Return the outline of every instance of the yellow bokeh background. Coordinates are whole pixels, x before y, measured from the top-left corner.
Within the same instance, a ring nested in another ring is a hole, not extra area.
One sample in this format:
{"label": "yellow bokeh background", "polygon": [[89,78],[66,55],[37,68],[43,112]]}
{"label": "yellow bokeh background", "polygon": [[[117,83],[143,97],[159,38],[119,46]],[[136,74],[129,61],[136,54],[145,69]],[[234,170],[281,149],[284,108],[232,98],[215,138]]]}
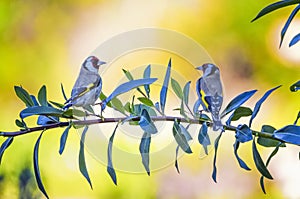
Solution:
{"label": "yellow bokeh background", "polygon": [[[292,23],[282,48],[278,50],[280,30],[292,9],[286,8],[268,15],[253,23],[249,23],[262,8],[273,1],[269,0],[264,1],[252,0],[247,2],[230,0],[215,1],[193,0],[184,1],[178,0],[147,1],[129,0],[120,1],[74,0],[53,1],[49,0],[34,1],[2,0],[0,6],[0,131],[13,131],[18,129],[13,123],[24,106],[14,93],[13,85],[21,85],[35,96],[42,85],[47,85],[48,99],[60,102],[64,102],[60,89],[61,82],[69,94],[78,74],[82,61],[100,44],[113,36],[129,30],[148,27],[166,28],[185,34],[203,46],[220,68],[225,89],[225,103],[238,94],[246,90],[257,89],[259,90],[253,99],[249,101],[250,107],[268,89],[283,84],[263,105],[254,123],[254,128],[260,129],[263,124],[270,124],[277,128],[293,122],[299,110],[299,93],[290,93],[289,86],[300,79],[300,63],[299,44],[291,48],[286,47],[291,37],[300,31],[295,27],[299,22],[299,17]],[[280,150],[268,167],[276,180],[272,181],[266,180],[267,195],[263,194],[259,186],[259,176],[252,159],[251,144],[243,144],[239,152],[252,169],[249,173],[240,169],[233,154],[234,135],[230,132],[226,133],[220,142],[218,161],[218,184],[213,183],[211,176],[213,154],[201,159],[198,154],[200,149],[195,146],[194,155],[185,155],[179,161],[181,172],[179,176],[173,166],[153,172],[149,178],[146,174],[134,174],[118,172],[118,186],[114,185],[106,172],[106,168],[87,153],[87,165],[95,190],[90,190],[89,186],[80,173],[78,167],[79,137],[75,130],[70,132],[65,151],[61,157],[58,153],[60,136],[64,129],[58,129],[45,132],[40,145],[40,167],[43,181],[50,198],[201,198],[299,198],[300,164],[298,157],[299,148],[292,146]],[[0,198],[19,198],[18,180],[21,170],[28,166],[33,172],[32,155],[34,144],[39,134],[33,134],[17,137],[3,156],[0,171],[2,178],[0,185]],[[272,150],[259,147],[265,161]],[[104,83],[108,84],[110,79],[103,79]],[[37,192],[38,199],[44,197]]]}

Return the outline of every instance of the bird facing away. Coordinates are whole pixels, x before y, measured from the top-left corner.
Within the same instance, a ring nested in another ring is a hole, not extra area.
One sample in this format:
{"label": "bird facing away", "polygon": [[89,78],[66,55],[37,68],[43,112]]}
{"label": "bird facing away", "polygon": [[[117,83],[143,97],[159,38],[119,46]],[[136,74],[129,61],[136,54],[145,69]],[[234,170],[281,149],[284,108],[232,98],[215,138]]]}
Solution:
{"label": "bird facing away", "polygon": [[106,64],[106,62],[100,61],[97,57],[93,56],[89,56],[83,63],[78,77],[74,85],[71,93],[71,97],[65,102],[65,106],[62,108],[65,110],[72,106],[81,107],[85,108],[91,105],[94,105],[96,101],[99,97],[101,92],[102,86],[102,80],[99,74],[98,73],[99,67],[104,64]]}
{"label": "bird facing away", "polygon": [[222,106],[223,101],[223,97],[222,84],[220,77],[220,72],[218,67],[213,64],[209,63],[206,63],[201,66],[196,68],[196,69],[204,71],[203,72],[203,76],[199,79],[198,80],[196,84],[198,94],[201,99],[204,110],[210,112],[212,117],[213,123],[213,130],[215,131],[222,130],[223,128],[222,121],[221,123],[220,113],[219,113]]}

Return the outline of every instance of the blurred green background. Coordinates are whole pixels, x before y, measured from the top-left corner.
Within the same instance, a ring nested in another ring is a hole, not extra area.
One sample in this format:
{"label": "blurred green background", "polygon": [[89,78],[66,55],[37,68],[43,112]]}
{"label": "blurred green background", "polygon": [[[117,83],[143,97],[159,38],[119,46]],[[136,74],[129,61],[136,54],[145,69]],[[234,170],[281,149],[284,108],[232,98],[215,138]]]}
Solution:
{"label": "blurred green background", "polygon": [[[257,0],[243,1],[226,0],[218,1],[190,0],[185,1],[179,0],[148,1],[128,0],[121,1],[71,0],[56,1],[46,0],[1,0],[0,5],[0,117],[1,121],[0,130],[12,131],[17,129],[14,123],[20,110],[24,108],[23,103],[18,100],[14,93],[13,85],[21,85],[34,95],[43,84],[47,85],[49,99],[60,102],[64,101],[60,91],[60,83],[63,83],[69,94],[83,60],[102,42],[117,34],[134,29],[148,27],[155,27],[171,29],[187,35],[202,45],[221,68],[227,101],[242,91],[253,89],[260,89],[252,103],[269,88],[282,84],[282,88],[275,93],[263,106],[254,126],[259,129],[265,122],[277,128],[293,122],[299,110],[299,93],[289,93],[289,86],[300,78],[300,48],[299,44],[292,48],[287,47],[290,37],[299,32],[300,19],[296,17],[288,32],[282,48],[278,50],[280,30],[292,9],[286,8],[266,16],[254,23],[249,23],[262,8],[273,1],[267,0],[261,1]],[[234,157],[232,146],[235,137],[229,133],[221,140],[218,163],[218,184],[213,183],[211,178],[212,164],[212,154],[203,159],[199,159],[197,154],[180,158],[181,175],[178,175],[172,166],[156,172],[149,176],[118,172],[118,187],[114,186],[106,172],[106,167],[87,155],[88,168],[94,185],[94,190],[90,190],[88,184],[79,172],[77,161],[79,145],[78,135],[74,132],[70,133],[66,149],[62,156],[58,155],[59,141],[63,129],[49,131],[43,137],[40,148],[40,165],[42,177],[47,191],[51,198],[255,198],[300,198],[300,191],[298,185],[300,181],[300,162],[297,156],[299,148],[291,146],[281,150],[271,163],[270,168],[275,180],[266,182],[268,196],[262,193],[259,186],[259,175],[253,163],[250,144],[246,144],[241,147],[240,154],[249,164],[253,171],[247,172],[240,169]],[[18,137],[4,155],[0,169],[0,198],[19,198],[21,193],[25,199],[26,193],[19,190],[21,173],[24,179],[29,179],[32,171],[32,152],[38,133]],[[34,195],[28,198],[43,198],[33,181],[27,185]],[[268,155],[270,150],[263,150],[264,160]]]}

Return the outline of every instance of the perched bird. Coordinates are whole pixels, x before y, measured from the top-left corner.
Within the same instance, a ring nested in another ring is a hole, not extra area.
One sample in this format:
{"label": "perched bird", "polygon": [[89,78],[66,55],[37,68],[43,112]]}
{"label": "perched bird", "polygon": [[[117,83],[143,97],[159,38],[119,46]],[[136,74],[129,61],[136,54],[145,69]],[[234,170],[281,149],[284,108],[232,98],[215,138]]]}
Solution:
{"label": "perched bird", "polygon": [[99,67],[104,64],[106,64],[106,62],[100,61],[97,57],[93,56],[89,56],[83,63],[78,77],[74,85],[71,93],[71,97],[65,102],[65,107],[64,105],[63,110],[65,110],[72,106],[81,107],[85,108],[89,106],[90,105],[94,105],[95,101],[99,98],[101,92],[102,86],[102,80],[99,74],[98,73]]}
{"label": "perched bird", "polygon": [[220,72],[218,67],[213,64],[209,63],[206,63],[201,66],[196,68],[196,69],[204,71],[203,72],[203,76],[199,79],[198,80],[196,84],[196,89],[198,93],[200,100],[201,103],[205,111],[206,111],[210,112],[212,117],[213,123],[213,130],[215,131],[222,130],[223,128],[222,121],[221,123],[220,113],[219,113],[222,106],[223,101],[223,97],[222,84],[220,77]]}

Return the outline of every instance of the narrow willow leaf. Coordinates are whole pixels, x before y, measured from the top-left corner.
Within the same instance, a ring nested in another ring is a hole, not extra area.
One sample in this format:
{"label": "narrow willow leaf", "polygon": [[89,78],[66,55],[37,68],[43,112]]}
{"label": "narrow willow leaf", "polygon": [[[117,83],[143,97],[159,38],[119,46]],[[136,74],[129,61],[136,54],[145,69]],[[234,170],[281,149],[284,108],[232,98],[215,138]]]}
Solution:
{"label": "narrow willow leaf", "polygon": [[[271,160],[277,153],[279,149],[279,147],[283,144],[281,143],[280,142],[272,152],[268,158],[266,164],[266,166],[268,166]],[[261,188],[264,193],[265,195],[266,193],[266,192],[264,184],[264,176],[261,176],[260,180],[260,184]]]}
{"label": "narrow willow leaf", "polygon": [[190,81],[188,82],[187,82],[183,89],[183,100],[186,106],[188,107],[189,98],[189,94],[191,81]]}
{"label": "narrow willow leaf", "polygon": [[183,92],[181,87],[177,81],[175,79],[171,78],[171,85],[173,90],[179,99],[183,99]]}
{"label": "narrow willow leaf", "polygon": [[51,124],[59,122],[57,117],[45,116],[41,115],[38,117],[37,124],[40,125],[44,125]]}
{"label": "narrow willow leaf", "polygon": [[61,91],[63,96],[66,101],[69,99],[66,97],[66,96],[63,85],[61,82]]}
{"label": "narrow willow leaf", "polygon": [[176,148],[175,159],[175,167],[178,173],[180,174],[180,172],[178,162],[178,156],[179,148],[179,144]]}
{"label": "narrow willow leaf", "polygon": [[27,107],[35,106],[34,105],[34,103],[31,98],[29,94],[26,90],[21,87],[17,86],[14,86],[15,92],[18,97],[24,102]]}
{"label": "narrow willow leaf", "polygon": [[13,141],[14,137],[8,137],[2,144],[0,148],[0,163],[1,165],[2,158],[5,151],[11,144]]}
{"label": "narrow willow leaf", "polygon": [[46,87],[44,84],[40,89],[38,93],[38,97],[39,103],[43,106],[48,106],[47,98],[47,94]]}
{"label": "narrow willow leaf", "polygon": [[130,106],[130,102],[126,102],[126,104],[124,106],[125,111],[127,111],[127,112],[132,114],[133,113]]}
{"label": "narrow willow leaf", "polygon": [[265,177],[272,180],[273,178],[268,170],[265,165],[258,151],[256,146],[255,139],[253,139],[252,146],[253,157],[256,167],[261,174]]}
{"label": "narrow willow leaf", "polygon": [[252,114],[252,110],[250,108],[246,107],[240,107],[236,109],[233,113],[233,118],[232,116],[231,121],[236,121],[240,119],[241,117],[245,117],[253,115]]}
{"label": "narrow willow leaf", "polygon": [[294,121],[294,125],[296,125],[297,124],[300,117],[300,112],[299,110],[296,120]]}
{"label": "narrow willow leaf", "polygon": [[63,104],[52,101],[49,101],[50,103],[59,108],[63,108],[65,106]]}
{"label": "narrow willow leaf", "polygon": [[[289,44],[289,47],[291,47],[298,43],[300,40],[300,33],[296,35],[295,35],[292,39]],[[300,89],[298,86],[298,91]]]}
{"label": "narrow willow leaf", "polygon": [[153,102],[149,99],[144,97],[140,97],[138,98],[137,98],[140,102],[147,106],[152,107],[154,106]]}
{"label": "narrow willow leaf", "polygon": [[213,170],[212,177],[215,183],[217,183],[216,176],[217,178],[217,169],[216,164],[217,156],[217,152],[220,139],[223,133],[222,131],[220,134],[216,139],[214,144],[215,152],[213,162]]}
{"label": "narrow willow leaf", "polygon": [[52,107],[46,106],[48,107],[42,106],[32,106],[34,107],[29,107],[21,111],[20,114],[21,119],[23,119],[30,116],[35,115],[40,115],[51,116],[62,117],[62,116],[64,112],[61,110]]}
{"label": "narrow willow leaf", "polygon": [[298,81],[292,85],[290,87],[290,91],[295,92],[300,90],[300,80]]}
{"label": "narrow willow leaf", "polygon": [[[150,78],[151,74],[151,65],[149,64],[145,69],[144,71],[143,78]],[[145,93],[146,91],[147,98],[150,98],[150,86],[147,84],[145,84],[144,87]]]}
{"label": "narrow willow leaf", "polygon": [[140,126],[144,131],[145,132],[152,134],[153,134],[157,133],[157,129],[154,124],[150,117],[150,116],[147,110],[145,109],[143,109],[141,115],[141,117],[139,123]]}
{"label": "narrow willow leaf", "polygon": [[164,80],[164,82],[160,92],[160,105],[161,111],[164,115],[166,100],[167,96],[167,92],[170,78],[171,68],[171,60],[170,58],[168,65]]}
{"label": "narrow willow leaf", "polygon": [[206,122],[204,122],[201,127],[198,135],[198,140],[199,142],[203,147],[206,155],[208,155],[208,150],[207,146],[209,146],[211,144],[210,139],[208,133],[208,128]]}
{"label": "narrow willow leaf", "polygon": [[[281,47],[283,40],[287,30],[290,25],[290,23],[291,23],[293,19],[296,15],[300,8],[300,3],[292,12],[290,15],[283,28],[281,31],[280,47]],[[298,2],[299,4],[299,1]]]}
{"label": "narrow willow leaf", "polygon": [[280,87],[282,87],[280,86],[282,85],[278,86],[267,91],[260,100],[259,99],[255,105],[251,118],[250,117],[249,127],[251,127],[253,119],[257,116],[258,113],[263,102],[268,98],[271,93]]}
{"label": "narrow willow leaf", "polygon": [[238,141],[242,143],[247,142],[253,139],[252,132],[252,131],[247,125],[243,124],[244,125],[238,125],[237,129],[236,127],[236,132],[235,136],[237,140]]}
{"label": "narrow willow leaf", "polygon": [[[134,79],[132,75],[128,70],[122,69],[124,73],[128,80],[133,81],[131,80],[135,80]],[[145,98],[146,96],[143,92],[139,87],[138,87],[136,88],[139,93],[141,93]]]}
{"label": "narrow willow leaf", "polygon": [[242,168],[246,170],[251,170],[243,160],[239,157],[238,152],[237,153],[240,143],[238,140],[236,140],[233,146],[234,148],[234,152],[236,159],[237,159],[240,166]]}
{"label": "narrow willow leaf", "polygon": [[79,160],[79,168],[81,173],[85,178],[88,182],[91,188],[92,189],[93,189],[92,185],[88,172],[86,165],[85,159],[84,146],[86,133],[88,130],[88,126],[85,126],[85,127],[82,133],[80,143]]}
{"label": "narrow willow leaf", "polygon": [[281,0],[283,1],[279,1],[275,3],[269,5],[260,11],[256,17],[250,22],[252,22],[269,13],[281,8],[291,5],[299,3],[299,0]]}
{"label": "narrow willow leaf", "polygon": [[64,131],[60,139],[60,143],[59,154],[61,155],[63,152],[65,148],[65,146],[67,139],[69,131],[72,125],[70,121],[69,125]]}
{"label": "narrow willow leaf", "polygon": [[176,121],[174,121],[173,128],[173,135],[177,143],[184,152],[188,153],[192,153],[192,151],[185,136],[181,131],[181,129],[178,122]]}
{"label": "narrow willow leaf", "polygon": [[112,99],[111,102],[113,108],[118,111],[124,114],[125,114],[125,110],[123,105],[121,101],[116,97]]}
{"label": "narrow willow leaf", "polygon": [[188,131],[188,128],[187,130],[188,127],[185,127],[181,124],[179,124],[180,131],[185,137],[187,141],[188,141],[192,140],[192,137]]}
{"label": "narrow willow leaf", "polygon": [[221,117],[223,117],[232,111],[233,111],[239,107],[255,94],[257,90],[250,90],[252,91],[248,91],[244,92],[233,99],[227,106],[223,112],[222,111]]}
{"label": "narrow willow leaf", "polygon": [[[262,137],[258,137],[257,142],[260,145],[266,147],[276,147],[280,142],[276,140],[268,138]],[[270,134],[273,134],[276,129],[273,127],[269,125],[263,125],[261,131],[262,132]],[[285,144],[283,143],[281,143],[281,147],[285,147]]]}
{"label": "narrow willow leaf", "polygon": [[117,87],[102,103],[101,108],[102,106],[102,110],[104,110],[108,102],[109,102],[114,98],[119,95],[127,92],[133,89],[146,84],[151,84],[157,80],[157,78],[148,78],[146,79],[142,79],[132,80],[128,82],[122,84]]}
{"label": "narrow willow leaf", "polygon": [[283,141],[286,142],[297,145],[300,145],[300,133],[299,135],[300,130],[300,126],[294,125],[288,125],[284,127],[275,131],[273,135],[273,137],[274,137]]}
{"label": "narrow willow leaf", "polygon": [[40,105],[37,100],[35,96],[34,95],[30,95],[30,96],[32,100],[34,105],[32,106],[40,106]]}
{"label": "narrow willow leaf", "polygon": [[116,186],[117,184],[117,179],[114,167],[113,168],[112,155],[112,150],[114,138],[116,131],[118,127],[119,123],[117,123],[117,124],[113,132],[113,133],[110,138],[109,141],[107,152],[107,157],[108,161],[107,166],[107,171],[113,181]]}
{"label": "narrow willow leaf", "polygon": [[122,69],[123,73],[124,73],[128,80],[133,80],[133,76],[131,74],[128,70]]}
{"label": "narrow willow leaf", "polygon": [[21,128],[24,128],[25,126],[23,122],[17,119],[16,118],[15,123],[16,125]]}
{"label": "narrow willow leaf", "polygon": [[39,168],[39,147],[40,141],[44,131],[43,131],[38,138],[38,139],[34,147],[33,161],[34,163],[34,172],[37,184],[38,184],[38,187],[42,193],[43,193],[46,198],[49,198],[47,194],[43,184],[42,181]]}
{"label": "narrow willow leaf", "polygon": [[[99,97],[101,101],[103,101],[108,97],[102,92],[101,92]],[[105,106],[112,107],[111,102],[107,102],[106,104],[107,105]]]}
{"label": "narrow willow leaf", "polygon": [[139,150],[142,158],[142,162],[145,169],[148,175],[150,176],[149,161],[149,154],[151,139],[151,134],[146,132],[144,132],[143,137],[142,136],[139,148]]}

